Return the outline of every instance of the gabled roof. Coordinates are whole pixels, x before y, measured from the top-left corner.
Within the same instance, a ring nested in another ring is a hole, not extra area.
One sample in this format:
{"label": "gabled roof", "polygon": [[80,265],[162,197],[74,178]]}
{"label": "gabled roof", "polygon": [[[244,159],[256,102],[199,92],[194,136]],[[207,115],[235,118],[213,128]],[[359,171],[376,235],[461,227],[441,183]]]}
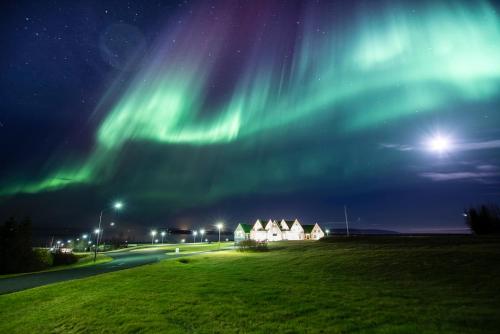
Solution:
{"label": "gabled roof", "polygon": [[293,224],[294,224],[295,220],[284,220],[285,224],[287,225],[290,230]]}
{"label": "gabled roof", "polygon": [[245,233],[250,233],[251,229],[252,229],[252,225],[248,224],[239,224],[239,226],[241,226]]}
{"label": "gabled roof", "polygon": [[315,225],[302,225],[303,229],[304,229],[304,233],[311,233]]}
{"label": "gabled roof", "polygon": [[267,224],[268,224],[269,218],[268,220],[258,219],[257,219],[253,226],[256,226],[254,225],[258,222],[256,221],[260,222],[260,225],[261,223],[263,229],[265,229]]}

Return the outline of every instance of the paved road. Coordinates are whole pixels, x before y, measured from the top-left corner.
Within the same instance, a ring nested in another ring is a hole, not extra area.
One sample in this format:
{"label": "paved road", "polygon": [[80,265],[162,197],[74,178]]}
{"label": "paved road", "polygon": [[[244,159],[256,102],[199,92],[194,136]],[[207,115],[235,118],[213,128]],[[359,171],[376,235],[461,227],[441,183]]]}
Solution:
{"label": "paved road", "polygon": [[0,279],[0,294],[4,294],[31,288],[64,281],[88,277],[91,276],[130,268],[147,264],[154,263],[166,258],[177,258],[183,256],[188,256],[198,254],[203,252],[184,254],[176,254],[166,255],[166,250],[141,251],[133,251],[113,252],[106,254],[114,259],[109,262],[72,269],[48,272],[28,274],[15,277]]}

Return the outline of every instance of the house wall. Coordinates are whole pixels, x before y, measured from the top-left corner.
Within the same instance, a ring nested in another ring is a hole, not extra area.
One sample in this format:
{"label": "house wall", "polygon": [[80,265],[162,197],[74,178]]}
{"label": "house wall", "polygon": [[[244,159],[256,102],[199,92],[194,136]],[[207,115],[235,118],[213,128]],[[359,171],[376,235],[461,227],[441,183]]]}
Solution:
{"label": "house wall", "polygon": [[234,241],[237,242],[248,239],[249,237],[249,236],[244,230],[241,226],[238,226],[235,231],[234,234]]}
{"label": "house wall", "polygon": [[267,240],[270,241],[276,241],[283,240],[282,232],[279,227],[276,223],[272,223],[267,232]]}
{"label": "house wall", "polygon": [[251,233],[250,237],[252,240],[261,241],[266,241],[267,239],[267,231],[263,230],[259,230],[259,231],[252,230]]}
{"label": "house wall", "polygon": [[325,235],[323,231],[321,229],[317,223],[314,227],[311,234],[311,238],[315,240],[318,240],[324,237]]}
{"label": "house wall", "polygon": [[290,230],[287,234],[287,239],[290,240],[303,240],[304,238],[304,231],[300,224],[296,222],[292,225],[292,226]]}

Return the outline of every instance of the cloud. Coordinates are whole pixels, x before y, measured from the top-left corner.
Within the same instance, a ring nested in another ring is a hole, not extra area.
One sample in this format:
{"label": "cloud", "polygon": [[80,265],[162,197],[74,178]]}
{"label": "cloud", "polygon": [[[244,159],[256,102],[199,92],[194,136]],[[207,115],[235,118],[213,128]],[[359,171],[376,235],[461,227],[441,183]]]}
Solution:
{"label": "cloud", "polygon": [[[474,142],[464,143],[452,143],[451,151],[470,151],[477,150],[496,149],[500,148],[500,140],[491,140],[489,141]],[[395,150],[400,151],[426,150],[429,149],[426,147],[420,147],[403,144],[387,143],[382,143],[378,145],[382,148]]]}
{"label": "cloud", "polygon": [[411,151],[415,149],[412,146],[408,145],[399,144],[381,143],[380,146],[381,148],[394,149],[400,151]]}
{"label": "cloud", "polygon": [[471,172],[472,171],[465,172],[455,172],[443,173],[431,172],[421,173],[420,176],[431,179],[433,181],[442,181],[461,180],[465,180],[469,179],[479,181],[484,181],[484,179],[489,178],[500,176],[500,172],[493,171],[487,172],[483,171]]}
{"label": "cloud", "polygon": [[500,148],[500,140],[490,140],[492,141],[475,142],[458,144],[456,147],[457,149],[465,151],[470,150],[478,150],[491,149]]}

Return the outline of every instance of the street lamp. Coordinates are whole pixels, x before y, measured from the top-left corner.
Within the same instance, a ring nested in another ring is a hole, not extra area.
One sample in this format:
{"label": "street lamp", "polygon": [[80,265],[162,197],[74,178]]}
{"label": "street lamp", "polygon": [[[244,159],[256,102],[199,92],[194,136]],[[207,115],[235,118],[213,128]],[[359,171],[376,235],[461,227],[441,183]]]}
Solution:
{"label": "street lamp", "polygon": [[164,244],[164,237],[166,234],[165,230],[164,232],[163,230],[161,233],[161,243]]}
{"label": "street lamp", "polygon": [[325,231],[327,235],[328,237],[330,232],[330,231],[331,230],[327,229]]}
{"label": "street lamp", "polygon": [[220,243],[221,229],[223,228],[223,224],[221,223],[217,223],[216,226],[218,230],[219,242],[219,248],[218,246],[219,250],[221,245]]}
{"label": "street lamp", "polygon": [[154,243],[154,237],[156,236],[157,232],[156,230],[152,230],[151,232],[152,240],[152,246]]}
{"label": "street lamp", "polygon": [[[107,210],[105,209],[100,210],[99,223],[97,230],[96,228],[96,235],[97,233],[96,240],[96,245],[94,253],[94,263],[96,260],[96,258],[99,245],[100,238],[102,238],[102,234],[103,230],[101,229],[102,219],[103,213]],[[123,203],[119,201],[118,201],[113,204],[113,208],[116,210],[119,210],[123,208]]]}
{"label": "street lamp", "polygon": [[205,232],[205,230],[204,229],[200,229],[200,239],[202,243],[203,241],[203,236]]}
{"label": "street lamp", "polygon": [[83,234],[82,237],[83,239],[87,239],[88,237],[88,235],[87,234]]}
{"label": "street lamp", "polygon": [[193,243],[196,243],[196,237],[198,232],[196,231],[197,230],[193,231]]}

